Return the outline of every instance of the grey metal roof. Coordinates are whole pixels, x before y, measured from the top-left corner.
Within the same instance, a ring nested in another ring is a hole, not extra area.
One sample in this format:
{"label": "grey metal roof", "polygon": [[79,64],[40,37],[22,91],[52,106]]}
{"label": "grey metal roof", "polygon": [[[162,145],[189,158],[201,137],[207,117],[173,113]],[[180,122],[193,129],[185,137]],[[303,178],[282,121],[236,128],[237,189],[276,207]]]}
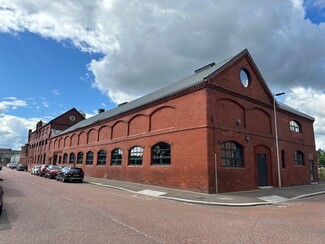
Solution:
{"label": "grey metal roof", "polygon": [[52,135],[54,136],[59,134],[63,131],[61,130],[51,129]]}
{"label": "grey metal roof", "polygon": [[[68,128],[59,134],[62,134],[76,130],[96,123],[110,118],[123,113],[139,107],[159,99],[169,96],[198,84],[204,81],[204,79],[208,77],[217,71],[223,66],[233,59],[232,57],[215,64],[211,64],[199,69],[195,71],[195,73],[170,85],[165,87],[127,103],[107,111],[100,113],[82,121]],[[303,117],[314,120],[315,119],[309,116],[286,105],[279,103],[280,108]],[[247,51],[245,49],[242,53]]]}
{"label": "grey metal roof", "polygon": [[165,87],[139,98],[125,104],[98,114],[93,116],[78,123],[59,133],[62,134],[73,131],[77,129],[91,125],[95,123],[109,118],[128,111],[149,103],[159,99],[173,94],[200,83],[207,77],[214,73],[221,67],[228,62],[232,58],[230,58],[223,61],[212,66],[202,70],[194,74]]}
{"label": "grey metal roof", "polygon": [[291,107],[285,104],[278,101],[277,102],[280,108],[289,112],[300,116],[308,119],[311,120],[315,121],[315,118],[312,117],[306,114]]}

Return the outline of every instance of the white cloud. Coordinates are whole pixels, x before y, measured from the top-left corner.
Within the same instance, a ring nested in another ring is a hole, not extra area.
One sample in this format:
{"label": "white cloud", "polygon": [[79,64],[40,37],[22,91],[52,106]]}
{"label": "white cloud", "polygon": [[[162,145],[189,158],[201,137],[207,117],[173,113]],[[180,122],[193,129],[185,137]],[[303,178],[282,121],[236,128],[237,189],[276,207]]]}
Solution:
{"label": "white cloud", "polygon": [[51,91],[54,95],[58,95],[56,96],[60,95],[60,91],[58,89],[54,89]]}
{"label": "white cloud", "polygon": [[27,102],[23,100],[15,98],[16,97],[4,97],[2,101],[0,101],[0,115],[5,113],[6,111],[10,109],[15,110],[19,107],[25,107],[27,106]]}
{"label": "white cloud", "polygon": [[220,2],[204,0],[180,1],[141,1],[137,0],[123,1],[112,0],[100,1],[46,1],[16,0],[8,1],[0,0],[1,11],[0,18],[0,30],[10,32],[27,30],[60,41],[69,41],[83,51],[100,52],[104,55],[102,59],[92,61],[89,65],[89,69],[95,76],[94,86],[110,97],[113,102],[118,103],[133,99],[181,78],[193,70],[212,61],[218,61],[235,54],[247,47],[252,54],[263,75],[271,87],[290,88],[297,86],[321,88],[325,71],[324,67],[325,39],[325,24],[315,25],[305,19],[303,0],[284,1],[280,0],[271,1],[250,0],[244,6],[233,0]]}
{"label": "white cloud", "polygon": [[0,147],[10,148],[18,150],[26,143],[28,133],[28,129],[36,129],[34,128],[39,119],[34,118],[26,119],[25,119],[14,116],[6,115],[0,115]]}
{"label": "white cloud", "polygon": [[319,148],[325,149],[325,92],[318,91],[311,88],[298,87],[293,89],[287,96],[285,100],[285,103],[292,107],[305,113],[315,118],[314,128],[315,132],[316,140],[316,147]]}

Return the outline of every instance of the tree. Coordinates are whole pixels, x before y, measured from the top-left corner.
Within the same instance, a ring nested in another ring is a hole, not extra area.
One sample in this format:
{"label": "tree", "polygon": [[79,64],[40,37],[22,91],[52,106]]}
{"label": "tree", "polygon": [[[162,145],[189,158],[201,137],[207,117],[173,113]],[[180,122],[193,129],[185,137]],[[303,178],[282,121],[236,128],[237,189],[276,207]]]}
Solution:
{"label": "tree", "polygon": [[319,166],[325,166],[325,150],[320,149],[319,148],[316,152],[317,159]]}

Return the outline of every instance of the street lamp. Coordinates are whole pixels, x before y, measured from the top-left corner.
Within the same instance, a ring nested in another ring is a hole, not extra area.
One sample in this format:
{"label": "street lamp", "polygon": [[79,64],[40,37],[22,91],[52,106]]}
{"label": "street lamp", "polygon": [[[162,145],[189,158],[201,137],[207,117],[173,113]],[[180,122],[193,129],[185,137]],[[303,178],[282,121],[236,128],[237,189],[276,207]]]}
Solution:
{"label": "street lamp", "polygon": [[285,94],[286,93],[282,92],[273,95],[273,99],[274,117],[275,131],[276,149],[277,164],[278,174],[278,180],[279,188],[281,188],[282,187],[281,180],[280,161],[279,156],[279,149],[278,134],[277,125],[276,108],[276,102],[275,98],[276,96],[280,96]]}

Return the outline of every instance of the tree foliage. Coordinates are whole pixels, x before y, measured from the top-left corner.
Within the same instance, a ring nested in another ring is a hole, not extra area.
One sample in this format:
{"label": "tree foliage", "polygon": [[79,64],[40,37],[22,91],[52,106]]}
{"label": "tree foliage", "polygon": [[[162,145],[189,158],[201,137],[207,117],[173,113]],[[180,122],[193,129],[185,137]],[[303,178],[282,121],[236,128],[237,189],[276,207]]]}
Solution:
{"label": "tree foliage", "polygon": [[319,149],[316,151],[317,159],[319,166],[325,166],[325,150]]}

